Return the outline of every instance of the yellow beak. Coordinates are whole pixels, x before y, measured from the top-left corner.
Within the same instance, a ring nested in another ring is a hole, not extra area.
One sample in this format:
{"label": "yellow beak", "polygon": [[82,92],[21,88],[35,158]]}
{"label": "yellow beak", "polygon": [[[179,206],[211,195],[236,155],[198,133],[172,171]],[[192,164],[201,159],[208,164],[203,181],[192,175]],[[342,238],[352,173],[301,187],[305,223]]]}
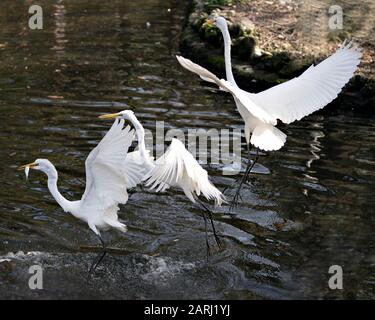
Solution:
{"label": "yellow beak", "polygon": [[36,167],[38,164],[34,162],[35,163],[32,163],[20,166],[17,170],[21,171],[22,170],[23,170],[28,167],[31,168]]}
{"label": "yellow beak", "polygon": [[103,119],[112,119],[116,118],[120,116],[120,113],[114,113],[112,114],[105,114],[98,117],[98,118]]}
{"label": "yellow beak", "polygon": [[207,19],[203,25],[203,27],[211,26],[215,25],[215,21],[212,19]]}

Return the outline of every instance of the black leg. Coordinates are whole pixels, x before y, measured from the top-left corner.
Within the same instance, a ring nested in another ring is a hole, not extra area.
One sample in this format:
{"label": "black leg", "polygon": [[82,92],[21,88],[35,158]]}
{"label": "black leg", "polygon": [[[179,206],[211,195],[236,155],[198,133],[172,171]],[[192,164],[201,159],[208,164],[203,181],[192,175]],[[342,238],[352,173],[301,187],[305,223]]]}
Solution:
{"label": "black leg", "polygon": [[209,209],[208,212],[210,219],[213,232],[216,242],[219,248],[221,249],[222,245],[221,247],[221,241],[217,234],[213,219],[212,213]]}
{"label": "black leg", "polygon": [[220,249],[221,247],[221,242],[217,234],[213,219],[212,211],[197,197],[196,196],[196,200],[208,214],[210,219],[211,224],[213,233],[217,244]]}
{"label": "black leg", "polygon": [[251,162],[250,149],[248,149],[248,163],[244,174],[241,179],[239,184],[236,190],[236,192],[234,196],[230,205],[230,211],[238,204],[238,200],[241,198],[240,193],[243,183],[245,183],[248,179],[249,174],[250,176],[251,171],[257,162],[259,158],[258,148],[257,150],[256,148],[256,156],[254,160],[254,161]]}
{"label": "black leg", "polygon": [[207,223],[207,219],[204,212],[202,212],[202,216],[204,220],[205,226],[205,232],[206,240],[207,256],[207,261],[210,255],[211,255],[210,246],[208,238]]}
{"label": "black leg", "polygon": [[94,259],[94,260],[89,270],[88,277],[90,277],[95,271],[98,266],[102,261],[106,255],[107,253],[106,245],[105,244],[101,236],[99,235],[97,235],[102,245],[103,251],[98,257],[99,258]]}
{"label": "black leg", "polygon": [[[247,152],[247,165],[245,170],[245,174],[246,173],[248,169],[251,162],[251,151],[250,144],[246,144]],[[240,182],[243,180],[243,176],[240,175],[230,186],[226,186],[223,191],[224,194],[229,188],[231,189],[235,186]],[[239,195],[237,196],[241,198],[241,196]]]}
{"label": "black leg", "polygon": [[[239,182],[238,186],[237,186],[235,194],[231,202],[229,209],[230,211],[238,204],[240,197],[241,199],[240,192],[240,191],[244,182],[246,181],[247,177],[247,173],[249,170],[249,168],[251,172],[251,163],[250,159],[248,159],[248,163],[244,173],[240,179]],[[238,181],[237,179],[236,181]]]}
{"label": "black leg", "polygon": [[[234,182],[233,182],[229,185],[224,188],[222,192],[224,194],[229,190],[231,190],[240,183],[243,178],[243,176],[239,175],[235,180]],[[247,169],[246,167],[246,169],[245,172]]]}
{"label": "black leg", "polygon": [[[254,160],[251,162],[253,163],[251,163],[250,154],[249,153],[248,163],[248,167],[245,173],[245,177],[244,182],[246,182],[247,181],[252,169],[253,169],[253,168],[258,161],[259,160],[259,156],[258,149],[256,149],[256,156]],[[251,165],[249,168],[249,166],[250,162],[251,164]]]}

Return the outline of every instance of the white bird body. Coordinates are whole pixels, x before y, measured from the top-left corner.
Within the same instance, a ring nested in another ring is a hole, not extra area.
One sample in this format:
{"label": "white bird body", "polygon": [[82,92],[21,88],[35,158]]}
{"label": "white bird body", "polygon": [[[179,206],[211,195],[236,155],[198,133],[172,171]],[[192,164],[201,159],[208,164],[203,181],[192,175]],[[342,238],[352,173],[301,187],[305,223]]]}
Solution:
{"label": "white bird body", "polygon": [[170,187],[178,187],[182,189],[187,197],[193,202],[195,202],[195,196],[203,195],[208,200],[214,199],[217,205],[221,205],[224,200],[224,196],[209,180],[207,171],[202,168],[196,160],[186,148],[183,143],[176,139],[172,139],[172,141],[166,152],[160,158],[155,161],[150,155],[148,150],[146,150],[144,128],[135,115],[131,110],[125,110],[118,113],[105,115],[99,117],[104,119],[119,118],[131,121],[136,131],[138,143],[138,152],[135,156],[137,161],[137,165],[145,167],[147,172],[141,180],[146,181],[146,185],[157,191],[164,191]]}
{"label": "white bird body", "polygon": [[[285,143],[287,135],[275,127],[277,123],[277,119],[276,119],[270,115],[268,117],[268,121],[263,121],[257,117],[253,115],[243,103],[235,97],[234,99],[237,107],[237,109],[245,123],[244,127],[247,144],[251,144],[257,147],[266,151],[277,150],[281,148]],[[239,89],[243,95],[248,94],[245,90]],[[249,100],[253,99],[249,96]],[[266,111],[267,115],[269,113]]]}
{"label": "white bird body", "polygon": [[179,63],[188,70],[197,74],[205,81],[216,83],[222,90],[230,92],[234,98],[238,110],[245,123],[245,134],[246,142],[266,151],[278,150],[283,146],[286,140],[286,135],[275,127],[278,119],[287,124],[300,119],[322,108],[335,99],[345,85],[354,74],[360,61],[361,53],[358,47],[351,42],[343,44],[336,52],[316,66],[312,65],[300,76],[256,94],[244,91],[237,86],[232,73],[230,48],[231,41],[226,20],[219,16],[215,21],[216,26],[221,30],[224,40],[224,50],[227,81],[221,80],[204,68],[182,57],[177,56]]}
{"label": "white bird body", "polygon": [[64,211],[70,213],[75,217],[87,223],[90,228],[96,235],[100,236],[100,230],[105,230],[112,227],[122,232],[126,232],[126,225],[118,221],[118,216],[119,204],[125,204],[128,199],[127,188],[133,187],[135,183],[140,181],[139,174],[129,176],[129,164],[137,168],[138,164],[132,162],[137,155],[136,151],[127,160],[127,151],[131,144],[134,137],[134,131],[128,127],[124,128],[124,120],[116,120],[110,129],[100,142],[90,153],[86,160],[86,189],[80,201],[70,201],[63,197],[57,188],[58,175],[57,171],[52,163],[46,159],[37,159],[34,163],[21,167],[24,169],[30,168],[42,171],[48,176],[48,188],[54,198]]}
{"label": "white bird body", "polygon": [[186,149],[182,142],[174,138],[166,152],[156,161],[153,169],[145,176],[143,180],[146,180],[146,186],[150,186],[151,189],[156,189],[157,192],[164,191],[170,187],[178,187],[182,189],[187,197],[194,203],[196,202],[194,195],[199,196],[202,194],[207,200],[215,200],[215,203],[220,206],[224,200],[223,195],[209,180],[207,171],[203,169],[192,155]]}

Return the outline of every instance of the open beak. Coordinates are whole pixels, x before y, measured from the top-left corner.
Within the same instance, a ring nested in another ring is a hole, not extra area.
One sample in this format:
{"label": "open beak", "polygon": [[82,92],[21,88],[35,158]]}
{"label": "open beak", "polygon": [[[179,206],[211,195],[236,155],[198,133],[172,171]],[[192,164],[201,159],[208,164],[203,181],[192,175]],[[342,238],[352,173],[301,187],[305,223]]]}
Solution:
{"label": "open beak", "polygon": [[25,170],[27,168],[32,168],[38,166],[38,164],[34,162],[35,163],[32,163],[20,166],[17,170],[22,171],[20,170]]}
{"label": "open beak", "polygon": [[203,27],[211,26],[215,25],[215,21],[212,19],[207,19],[203,25]]}
{"label": "open beak", "polygon": [[98,117],[98,118],[103,119],[112,119],[116,118],[120,116],[120,113],[114,113],[112,114],[105,114]]}

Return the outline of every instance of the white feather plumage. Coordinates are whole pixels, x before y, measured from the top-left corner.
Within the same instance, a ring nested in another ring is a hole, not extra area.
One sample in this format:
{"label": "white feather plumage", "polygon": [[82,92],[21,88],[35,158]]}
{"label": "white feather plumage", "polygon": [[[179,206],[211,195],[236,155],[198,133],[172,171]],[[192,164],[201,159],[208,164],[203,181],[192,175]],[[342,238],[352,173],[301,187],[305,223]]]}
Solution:
{"label": "white feather plumage", "polygon": [[46,159],[37,159],[33,164],[25,166],[44,172],[48,177],[48,187],[52,195],[65,212],[69,212],[77,218],[87,223],[91,230],[100,236],[100,229],[115,228],[122,232],[126,232],[126,226],[122,223],[118,221],[117,213],[119,209],[118,204],[122,204],[126,203],[128,199],[127,188],[134,183],[134,178],[128,176],[125,166],[128,149],[131,144],[134,137],[134,131],[128,126],[124,128],[124,120],[115,120],[111,128],[95,148],[90,153],[85,162],[86,172],[86,189],[80,201],[70,201],[64,198],[57,189],[58,174],[52,163]]}
{"label": "white feather plumage", "polygon": [[361,57],[361,53],[357,45],[350,41],[348,44],[343,43],[339,49],[332,55],[315,66],[311,66],[303,73],[300,76],[264,91],[257,94],[250,94],[249,98],[270,114],[283,122],[287,124],[300,119],[324,107],[335,99],[354,74],[360,62]]}
{"label": "white feather plumage", "polygon": [[216,25],[222,32],[224,38],[226,71],[228,81],[218,79],[213,73],[183,57],[177,56],[179,63],[186,69],[199,75],[203,80],[217,84],[223,90],[232,94],[236,103],[237,108],[245,123],[245,134],[247,142],[252,144],[261,149],[268,151],[278,150],[283,146],[286,140],[286,135],[275,127],[278,119],[287,124],[300,119],[322,108],[334,100],[356,71],[361,59],[361,52],[357,45],[352,42],[344,42],[336,52],[316,66],[312,65],[300,76],[264,91],[256,94],[246,92],[238,87],[234,80],[231,67],[230,54],[230,37],[226,20],[220,16],[216,21]]}
{"label": "white feather plumage", "polygon": [[209,180],[207,171],[203,169],[189,151],[185,148],[184,144],[177,139],[173,139],[167,150],[155,163],[155,167],[145,176],[146,186],[148,186],[152,189],[156,189],[157,192],[165,190],[172,186],[181,188],[189,199],[195,203],[194,194],[197,196],[203,195],[208,200],[215,200],[216,205],[221,205],[224,200],[224,196]]}
{"label": "white feather plumage", "polygon": [[132,110],[124,110],[118,113],[110,115],[103,115],[102,117],[107,118],[116,117],[130,121],[133,125],[136,131],[139,149],[132,162],[143,166],[147,173],[143,175],[143,181],[146,181],[146,186],[149,186],[158,192],[163,191],[170,187],[177,187],[181,188],[189,199],[194,203],[197,196],[203,195],[208,200],[215,200],[216,205],[221,205],[224,200],[224,196],[209,180],[207,171],[203,169],[191,154],[179,140],[173,139],[166,152],[156,161],[150,156],[145,144],[145,132],[143,127]]}

